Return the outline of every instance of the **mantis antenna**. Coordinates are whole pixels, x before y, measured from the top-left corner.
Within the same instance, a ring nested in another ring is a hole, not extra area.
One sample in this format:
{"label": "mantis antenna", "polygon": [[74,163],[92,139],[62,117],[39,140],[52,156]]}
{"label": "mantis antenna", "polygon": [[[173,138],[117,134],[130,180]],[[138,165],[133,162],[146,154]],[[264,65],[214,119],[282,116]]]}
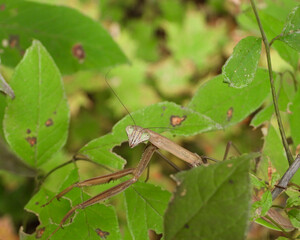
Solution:
{"label": "mantis antenna", "polygon": [[107,80],[107,76],[110,72],[109,70],[105,76],[105,81],[111,90],[118,100],[122,105],[126,111],[129,115],[133,122],[135,126],[137,126],[135,121],[133,117],[132,116],[129,111],[123,103],[117,94],[108,82]]}

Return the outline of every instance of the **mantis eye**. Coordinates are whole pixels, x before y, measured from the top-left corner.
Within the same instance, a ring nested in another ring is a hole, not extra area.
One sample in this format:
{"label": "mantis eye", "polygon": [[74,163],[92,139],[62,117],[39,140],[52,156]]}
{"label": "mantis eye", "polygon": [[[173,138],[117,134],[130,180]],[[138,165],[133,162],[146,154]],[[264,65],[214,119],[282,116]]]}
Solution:
{"label": "mantis eye", "polygon": [[131,136],[134,130],[134,127],[132,126],[127,126],[126,129],[127,135],[130,136]]}
{"label": "mantis eye", "polygon": [[147,132],[145,132],[141,135],[140,140],[140,142],[144,142],[148,140],[149,140],[150,136]]}

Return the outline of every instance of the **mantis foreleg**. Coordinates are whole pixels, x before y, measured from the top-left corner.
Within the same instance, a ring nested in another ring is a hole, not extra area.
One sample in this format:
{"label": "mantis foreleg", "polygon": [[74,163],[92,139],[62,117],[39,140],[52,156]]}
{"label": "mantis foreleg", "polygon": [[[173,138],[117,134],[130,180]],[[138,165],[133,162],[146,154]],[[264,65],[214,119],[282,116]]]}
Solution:
{"label": "mantis foreleg", "polygon": [[[105,183],[111,180],[120,178],[129,174],[133,174],[133,178],[132,178],[109,189],[72,208],[64,217],[61,221],[59,225],[56,229],[48,238],[49,240],[53,234],[59,230],[70,216],[78,209],[82,209],[97,203],[113,196],[123,191],[138,180],[147,166],[152,157],[153,153],[157,150],[157,147],[151,144],[146,147],[142,156],[141,160],[136,168],[127,169],[111,174],[106,175],[101,177],[98,177],[74,184],[64,190],[53,198],[58,198],[64,195],[74,187],[83,186],[88,186]],[[51,198],[50,202],[53,200]],[[49,202],[45,204],[46,206]]]}

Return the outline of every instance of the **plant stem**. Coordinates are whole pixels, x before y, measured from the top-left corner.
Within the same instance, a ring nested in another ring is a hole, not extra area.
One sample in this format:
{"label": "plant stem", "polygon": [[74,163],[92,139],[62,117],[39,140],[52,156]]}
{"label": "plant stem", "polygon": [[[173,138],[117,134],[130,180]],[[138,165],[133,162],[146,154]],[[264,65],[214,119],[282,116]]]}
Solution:
{"label": "plant stem", "polygon": [[280,115],[277,99],[276,94],[274,83],[272,67],[270,53],[270,46],[264,31],[255,5],[254,0],[250,0],[252,7],[253,10],[256,17],[257,22],[259,26],[263,41],[264,42],[267,59],[269,75],[270,82],[272,95],[274,107],[275,109],[275,113],[277,120],[282,140],[283,146],[284,146],[287,157],[290,166],[292,164],[293,160],[293,158],[288,146],[287,140],[285,134],[282,122]]}

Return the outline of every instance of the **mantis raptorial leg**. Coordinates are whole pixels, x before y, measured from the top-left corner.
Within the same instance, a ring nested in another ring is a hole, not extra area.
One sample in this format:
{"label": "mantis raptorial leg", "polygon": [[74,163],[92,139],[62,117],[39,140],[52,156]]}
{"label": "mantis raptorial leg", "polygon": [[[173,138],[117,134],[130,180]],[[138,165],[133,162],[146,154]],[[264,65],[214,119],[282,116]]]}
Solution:
{"label": "mantis raptorial leg", "polygon": [[[130,179],[125,181],[93,197],[82,203],[75,206],[64,216],[56,230],[46,239],[50,239],[54,233],[58,231],[63,225],[69,217],[70,218],[74,213],[78,209],[83,209],[113,196],[123,191],[138,180],[147,166],[152,157],[153,153],[157,150],[157,147],[151,144],[149,144],[144,151],[141,160],[136,168],[127,169],[114,173],[94,178],[77,183],[73,184],[54,197],[58,199],[75,187],[89,186],[94,185],[105,183],[125,176],[131,174],[134,176]],[[46,204],[42,206],[44,206],[50,203],[54,199],[52,199]]]}

